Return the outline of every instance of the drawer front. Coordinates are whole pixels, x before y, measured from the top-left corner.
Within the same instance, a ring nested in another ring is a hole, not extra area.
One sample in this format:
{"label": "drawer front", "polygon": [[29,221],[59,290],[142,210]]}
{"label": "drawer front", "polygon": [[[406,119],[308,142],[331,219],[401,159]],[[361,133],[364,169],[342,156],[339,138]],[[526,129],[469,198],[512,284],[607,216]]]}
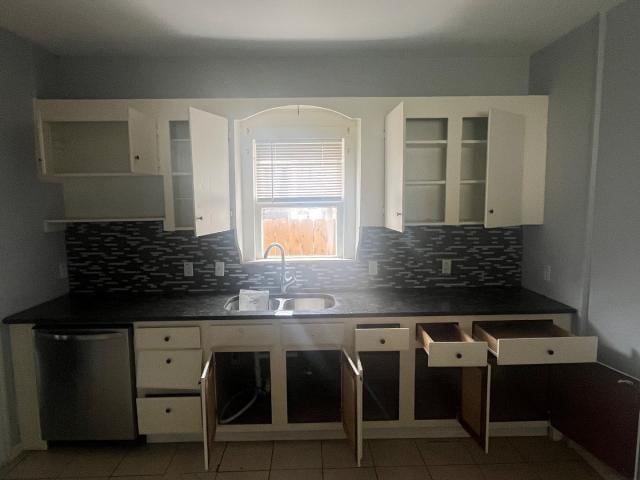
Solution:
{"label": "drawer front", "polygon": [[138,352],[136,364],[137,380],[136,378],[137,388],[148,389],[198,390],[200,375],[202,368],[202,350],[148,350]]}
{"label": "drawer front", "polygon": [[281,340],[283,345],[292,346],[327,345],[342,346],[344,343],[344,326],[341,324],[315,324],[313,325],[283,325],[281,328]]}
{"label": "drawer front", "polygon": [[429,345],[428,350],[428,365],[431,367],[472,367],[477,366],[481,367],[487,365],[487,355],[488,351],[486,342],[434,342]]}
{"label": "drawer front", "polygon": [[140,434],[163,434],[196,433],[202,432],[201,401],[199,396],[191,397],[165,397],[137,398],[138,429]]}
{"label": "drawer front", "polygon": [[368,328],[366,329],[356,329],[355,334],[355,351],[403,351],[409,349],[410,337],[408,328]]}
{"label": "drawer front", "polygon": [[162,327],[158,328],[152,327],[136,328],[134,335],[136,350],[153,349],[193,349],[200,348],[201,344],[199,327]]}
{"label": "drawer front", "polygon": [[551,338],[526,338],[504,339],[498,339],[496,356],[498,365],[550,364],[571,363],[588,363],[597,361],[597,337],[553,337]]}
{"label": "drawer front", "polygon": [[276,344],[275,328],[271,325],[234,325],[232,326],[213,326],[208,328],[208,336],[209,344],[213,347],[220,347],[224,348],[238,346],[270,346]]}

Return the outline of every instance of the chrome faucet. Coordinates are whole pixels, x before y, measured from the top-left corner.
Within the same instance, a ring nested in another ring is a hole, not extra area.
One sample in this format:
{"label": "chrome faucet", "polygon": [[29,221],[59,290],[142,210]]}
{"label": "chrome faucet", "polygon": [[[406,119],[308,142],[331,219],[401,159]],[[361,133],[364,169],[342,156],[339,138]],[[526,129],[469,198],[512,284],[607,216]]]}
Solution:
{"label": "chrome faucet", "polygon": [[268,254],[272,248],[276,248],[280,251],[281,261],[281,269],[280,290],[279,294],[285,294],[287,290],[296,280],[294,275],[290,274],[286,271],[286,259],[284,247],[278,242],[274,242],[269,245],[266,249],[264,253],[264,259],[268,258]]}

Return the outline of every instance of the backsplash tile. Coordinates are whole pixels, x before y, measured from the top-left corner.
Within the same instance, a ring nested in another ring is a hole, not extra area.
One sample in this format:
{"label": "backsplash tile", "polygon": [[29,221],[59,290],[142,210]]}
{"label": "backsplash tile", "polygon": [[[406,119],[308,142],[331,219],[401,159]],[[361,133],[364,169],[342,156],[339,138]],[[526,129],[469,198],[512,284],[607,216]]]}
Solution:
{"label": "backsplash tile", "polygon": [[[162,222],[119,222],[115,223],[81,223],[69,225],[66,232],[66,242],[71,293],[114,293],[119,292],[142,293],[236,291],[241,288],[277,288],[279,284],[279,263],[241,264],[233,231],[197,238],[190,231],[164,232]],[[519,286],[521,277],[522,236],[521,228],[485,229],[480,226],[424,226],[410,227],[402,234],[379,227],[362,227],[357,261],[339,261],[325,260],[289,263],[288,268],[296,275],[297,281],[291,290],[398,288],[420,288],[450,286]],[[440,273],[443,258],[453,259],[452,274],[444,276]],[[214,261],[225,261],[225,277],[215,277]],[[194,277],[183,277],[183,262],[194,262]],[[378,276],[368,276],[368,260],[378,260]]]}

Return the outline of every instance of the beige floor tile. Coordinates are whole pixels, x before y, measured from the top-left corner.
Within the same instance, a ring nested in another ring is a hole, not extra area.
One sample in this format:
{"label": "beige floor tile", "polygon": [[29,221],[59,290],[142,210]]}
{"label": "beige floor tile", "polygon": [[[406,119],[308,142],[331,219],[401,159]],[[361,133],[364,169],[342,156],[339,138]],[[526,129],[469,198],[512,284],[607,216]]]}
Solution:
{"label": "beige floor tile", "polygon": [[597,472],[584,461],[560,461],[562,462],[540,463],[533,465],[539,480],[601,480],[602,478]]}
{"label": "beige floor tile", "polygon": [[214,480],[269,480],[269,471],[248,471],[246,472],[226,472],[218,473]]}
{"label": "beige floor tile", "polygon": [[[485,480],[479,467],[474,465],[450,465],[448,466],[432,466],[428,467],[430,473],[433,480]],[[516,480],[515,478],[510,480]]]}
{"label": "beige floor tile", "polygon": [[270,469],[273,449],[273,442],[229,442],[224,452],[219,468],[219,472],[232,471],[258,471]]}
{"label": "beige floor tile", "polygon": [[539,479],[532,464],[517,463],[515,464],[505,464],[483,465],[480,467],[485,479],[486,480],[537,480]]}
{"label": "beige floor tile", "polygon": [[550,462],[576,460],[581,459],[575,450],[571,448],[563,441],[554,442],[546,437],[512,437],[509,440],[525,462]]}
{"label": "beige floor tile", "polygon": [[[167,474],[197,473],[204,472],[204,452],[202,443],[182,443],[176,445],[176,450],[167,470]],[[214,444],[213,454],[210,460],[210,470],[215,471],[221,460],[225,446],[224,442],[219,442]]]}
{"label": "beige floor tile", "polygon": [[376,473],[374,468],[364,468],[348,468],[328,469],[324,470],[324,480],[377,480]]}
{"label": "beige floor tile", "polygon": [[9,472],[6,477],[10,479],[41,478],[54,478],[59,477],[66,467],[76,458],[77,454],[75,450],[67,449],[54,449],[47,451],[36,451],[28,452]]}
{"label": "beige floor tile", "polygon": [[119,476],[161,475],[165,474],[175,452],[176,448],[176,444],[146,444],[130,449],[120,463],[112,475]]}
{"label": "beige floor tile", "polygon": [[482,464],[523,463],[524,459],[514,445],[512,438],[502,437],[490,438],[489,453],[487,454],[473,439],[464,439],[463,442],[467,447],[471,454],[475,463]]}
{"label": "beige floor tile", "polygon": [[424,465],[422,458],[414,440],[408,439],[386,439],[384,440],[371,440],[369,443],[371,451],[373,462],[375,466],[417,466]]}
{"label": "beige floor tile", "polygon": [[322,480],[322,469],[293,469],[291,470],[271,470],[269,480]]}
{"label": "beige floor tile", "polygon": [[[345,468],[356,467],[355,457],[351,448],[345,440],[329,440],[327,441],[322,441],[322,454],[323,468],[327,469],[336,468]],[[369,442],[364,442],[363,449],[363,456],[361,462],[361,466],[367,467],[373,465],[371,457],[371,453],[369,447]]]}
{"label": "beige floor tile", "polygon": [[426,467],[422,466],[409,466],[405,467],[376,467],[376,471],[378,480],[430,480],[431,477]]}
{"label": "beige floor tile", "polygon": [[321,441],[277,441],[274,445],[273,455],[271,468],[274,470],[295,469],[322,469]]}
{"label": "beige floor tile", "polygon": [[63,478],[108,477],[113,473],[124,457],[127,452],[126,448],[110,447],[96,448],[79,449],[77,455],[65,468],[60,475]]}
{"label": "beige floor tile", "polygon": [[474,463],[471,453],[463,440],[448,440],[444,441],[428,439],[421,439],[416,441],[417,447],[426,465],[462,465]]}

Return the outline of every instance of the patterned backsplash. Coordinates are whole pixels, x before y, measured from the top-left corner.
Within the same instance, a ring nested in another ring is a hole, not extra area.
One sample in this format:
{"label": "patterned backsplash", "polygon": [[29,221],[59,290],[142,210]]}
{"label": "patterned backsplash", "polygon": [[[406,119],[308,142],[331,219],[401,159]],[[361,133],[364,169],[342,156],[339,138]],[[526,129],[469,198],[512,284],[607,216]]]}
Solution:
{"label": "patterned backsplash", "polygon": [[[241,264],[233,231],[198,238],[188,231],[165,232],[162,222],[122,222],[118,223],[81,223],[69,225],[66,232],[66,243],[71,293],[114,293],[118,292],[143,293],[236,291],[242,288],[278,288],[280,271],[279,262]],[[409,228],[402,234],[379,227],[362,227],[356,261],[325,260],[289,262],[288,267],[298,279],[291,290],[398,288],[420,288],[450,286],[519,286],[521,278],[522,228],[486,229],[480,226],[423,226]],[[452,259],[452,275],[441,275],[441,259]],[[215,277],[213,264],[217,261],[225,261],[225,276]],[[193,262],[194,277],[183,276],[183,262]],[[368,263],[371,259],[378,261],[378,275],[368,275]]]}

